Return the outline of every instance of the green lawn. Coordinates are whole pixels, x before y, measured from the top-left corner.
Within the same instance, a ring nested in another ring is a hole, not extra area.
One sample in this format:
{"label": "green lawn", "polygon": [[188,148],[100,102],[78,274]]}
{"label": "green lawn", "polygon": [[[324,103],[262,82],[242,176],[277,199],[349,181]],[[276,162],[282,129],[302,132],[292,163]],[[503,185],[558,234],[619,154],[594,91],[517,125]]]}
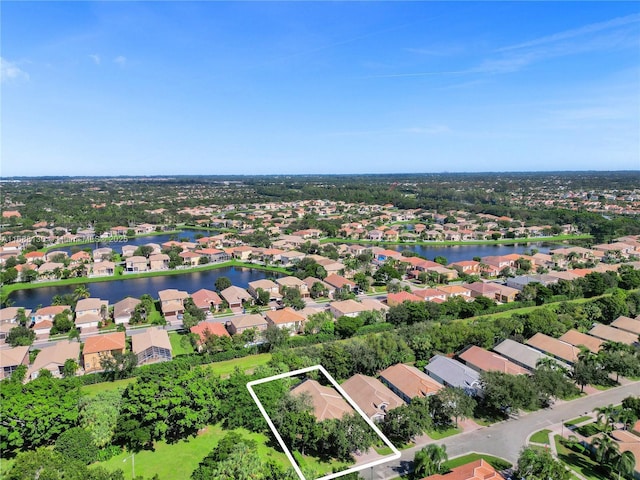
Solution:
{"label": "green lawn", "polygon": [[88,395],[95,395],[102,392],[114,390],[118,388],[124,389],[128,384],[133,382],[136,378],[127,378],[127,379],[112,381],[114,382],[102,382],[91,385],[86,385],[81,387],[81,393]]}
{"label": "green lawn", "polygon": [[318,476],[323,476],[333,472],[335,467],[335,469],[343,470],[354,465],[338,461],[325,462],[315,457],[300,454],[299,452],[294,452],[293,455],[300,468],[304,470],[309,470],[313,472]]}
{"label": "green lawn", "polygon": [[[150,478],[157,473],[161,480],[188,479],[199,463],[215,446],[226,433],[219,425],[207,427],[203,433],[194,438],[176,443],[156,442],[154,451],[145,450],[135,454],[135,475]],[[249,432],[243,429],[238,429],[237,432],[256,441],[257,445],[257,452],[263,460],[271,458],[279,464],[286,467],[289,463],[284,454],[266,446],[268,439],[265,435]],[[123,469],[125,480],[132,479],[131,453],[122,453],[105,462],[98,463],[109,470]]]}
{"label": "green lawn", "polygon": [[501,471],[511,467],[513,465],[505,460],[500,458],[488,455],[475,453],[471,453],[448,461],[443,464],[446,468],[451,469],[474,461],[479,459],[483,459],[494,467],[496,470]]}
{"label": "green lawn", "polygon": [[597,422],[593,422],[588,424],[587,424],[577,428],[575,431],[581,435],[585,437],[590,437],[599,433],[603,432],[603,425]]}
{"label": "green lawn", "polygon": [[186,346],[181,345],[184,338],[188,338],[186,334],[180,334],[176,332],[169,332],[169,338],[171,345],[174,358],[175,356],[186,354],[190,354],[194,352],[194,349],[190,342],[185,344]]}
{"label": "green lawn", "polygon": [[244,372],[251,372],[258,366],[266,365],[271,359],[271,353],[264,353],[225,361],[217,362],[212,364],[204,365],[204,367],[211,367],[216,374],[222,376],[228,376],[237,368]]}
{"label": "green lawn", "polygon": [[568,427],[569,427],[580,424],[587,421],[587,420],[591,420],[593,418],[590,416],[582,416],[568,421],[563,424]]}
{"label": "green lawn", "polygon": [[569,449],[560,441],[560,436],[555,434],[554,439],[558,454],[558,458],[570,468],[590,480],[609,480],[609,476],[602,472],[598,468],[598,464],[588,456]]}
{"label": "green lawn", "polygon": [[534,442],[535,443],[548,445],[549,443],[549,436],[550,430],[546,429],[542,430],[534,433],[530,438],[530,442]]}
{"label": "green lawn", "polygon": [[447,437],[463,432],[462,428],[458,427],[451,427],[451,428],[439,430],[430,430],[426,432],[429,437],[435,440],[439,440]]}

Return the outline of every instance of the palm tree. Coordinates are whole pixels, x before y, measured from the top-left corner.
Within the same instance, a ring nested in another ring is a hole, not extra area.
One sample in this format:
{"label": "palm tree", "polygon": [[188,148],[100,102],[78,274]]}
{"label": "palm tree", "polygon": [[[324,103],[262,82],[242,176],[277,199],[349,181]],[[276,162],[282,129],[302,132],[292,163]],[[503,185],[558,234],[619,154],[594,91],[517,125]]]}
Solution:
{"label": "palm tree", "polygon": [[605,407],[599,407],[593,410],[593,411],[597,412],[597,419],[598,423],[603,423],[605,427],[605,432],[613,430],[613,424],[619,412],[617,408],[611,404]]}
{"label": "palm tree", "polygon": [[612,438],[605,434],[601,434],[592,441],[592,445],[595,449],[595,458],[597,462],[604,464],[611,465],[611,462],[620,454],[619,450],[619,446]]}
{"label": "palm tree", "polygon": [[440,446],[435,444],[430,444],[416,453],[414,459],[414,478],[421,478],[438,473],[442,470],[442,463],[446,462],[448,458],[445,445]]}
{"label": "palm tree", "polygon": [[621,476],[625,478],[632,478],[635,467],[636,461],[634,454],[630,451],[625,451],[613,459],[612,465],[618,474],[618,480]]}
{"label": "palm tree", "polygon": [[76,300],[78,300],[82,298],[88,298],[90,297],[90,293],[86,285],[80,285],[74,289],[74,294],[73,294]]}
{"label": "palm tree", "polygon": [[638,420],[637,416],[633,410],[623,408],[618,410],[616,420],[624,425],[624,429],[628,429],[632,425]]}

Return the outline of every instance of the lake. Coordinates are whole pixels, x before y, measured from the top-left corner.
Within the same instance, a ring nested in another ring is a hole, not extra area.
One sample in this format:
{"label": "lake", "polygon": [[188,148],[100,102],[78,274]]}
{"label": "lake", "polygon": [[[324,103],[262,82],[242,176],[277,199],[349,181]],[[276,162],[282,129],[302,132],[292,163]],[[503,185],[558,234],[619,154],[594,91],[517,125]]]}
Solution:
{"label": "lake", "polygon": [[398,251],[409,250],[432,261],[437,256],[442,256],[446,258],[448,263],[451,263],[464,260],[471,260],[475,257],[479,257],[505,255],[514,253],[520,254],[535,248],[541,253],[546,253],[550,251],[552,244],[546,243],[538,243],[507,245],[496,244],[492,245],[465,245],[443,246],[415,245],[410,244],[396,245],[390,246],[386,248]]}
{"label": "lake", "polygon": [[[282,276],[276,273],[240,267],[225,267],[219,269],[175,275],[112,281],[97,283],[87,283],[86,285],[93,297],[109,300],[110,304],[115,303],[130,295],[138,298],[144,294],[150,294],[153,298],[158,298],[158,291],[171,288],[186,291],[190,294],[202,288],[215,290],[215,281],[222,276],[229,278],[232,284],[246,289],[249,282],[266,278],[276,278]],[[14,306],[34,309],[40,305],[45,306],[50,304],[53,296],[60,295],[73,292],[77,285],[46,287],[28,290],[21,290],[11,293],[9,298],[14,301]]]}
{"label": "lake", "polygon": [[150,243],[155,243],[159,245],[172,240],[186,239],[192,242],[196,241],[196,235],[211,236],[215,236],[217,232],[201,230],[183,230],[178,232],[158,235],[149,235],[131,238],[124,241],[102,241],[93,243],[81,244],[57,248],[53,248],[49,251],[64,251],[71,255],[72,250],[94,249],[108,247],[113,249],[117,253],[122,253],[122,247],[127,245],[140,246]]}

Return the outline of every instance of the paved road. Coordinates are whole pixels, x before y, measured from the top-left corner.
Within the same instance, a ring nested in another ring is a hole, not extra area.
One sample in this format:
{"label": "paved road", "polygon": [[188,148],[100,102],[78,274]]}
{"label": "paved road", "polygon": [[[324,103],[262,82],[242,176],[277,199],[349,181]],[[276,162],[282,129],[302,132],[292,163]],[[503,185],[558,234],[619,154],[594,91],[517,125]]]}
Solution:
{"label": "paved road", "polygon": [[[440,442],[432,442],[446,445],[447,451],[450,458],[473,452],[484,453],[504,458],[515,464],[521,449],[524,445],[528,436],[534,432],[579,416],[585,412],[589,413],[598,406],[620,403],[624,398],[631,395],[640,396],[640,382],[635,382],[628,385],[614,388],[596,393],[573,401],[557,404],[551,409],[543,410],[524,415],[516,420],[510,420],[444,439]],[[373,473],[367,470],[363,472],[363,478],[383,480],[395,478],[410,471],[411,463],[415,454],[423,445],[400,452],[402,458],[374,468]]]}

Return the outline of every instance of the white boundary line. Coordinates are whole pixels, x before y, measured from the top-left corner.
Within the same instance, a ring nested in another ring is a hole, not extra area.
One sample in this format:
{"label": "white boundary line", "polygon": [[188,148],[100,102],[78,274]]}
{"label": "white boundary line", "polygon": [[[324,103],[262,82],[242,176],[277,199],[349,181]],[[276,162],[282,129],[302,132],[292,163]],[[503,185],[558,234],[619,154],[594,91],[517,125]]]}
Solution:
{"label": "white boundary line", "polygon": [[342,388],[333,378],[321,364],[280,374],[257,380],[251,381],[246,384],[249,392],[293,467],[296,473],[301,480],[306,480],[301,470],[291,452],[283,440],[252,387],[260,384],[267,383],[271,381],[290,377],[313,371],[318,370],[330,381],[333,386],[361,416],[391,450],[393,453],[378,460],[361,465],[352,467],[346,470],[326,475],[315,480],[328,480],[336,478],[372,467],[400,458],[401,453],[379,429],[374,423],[360,408],[355,402]]}

